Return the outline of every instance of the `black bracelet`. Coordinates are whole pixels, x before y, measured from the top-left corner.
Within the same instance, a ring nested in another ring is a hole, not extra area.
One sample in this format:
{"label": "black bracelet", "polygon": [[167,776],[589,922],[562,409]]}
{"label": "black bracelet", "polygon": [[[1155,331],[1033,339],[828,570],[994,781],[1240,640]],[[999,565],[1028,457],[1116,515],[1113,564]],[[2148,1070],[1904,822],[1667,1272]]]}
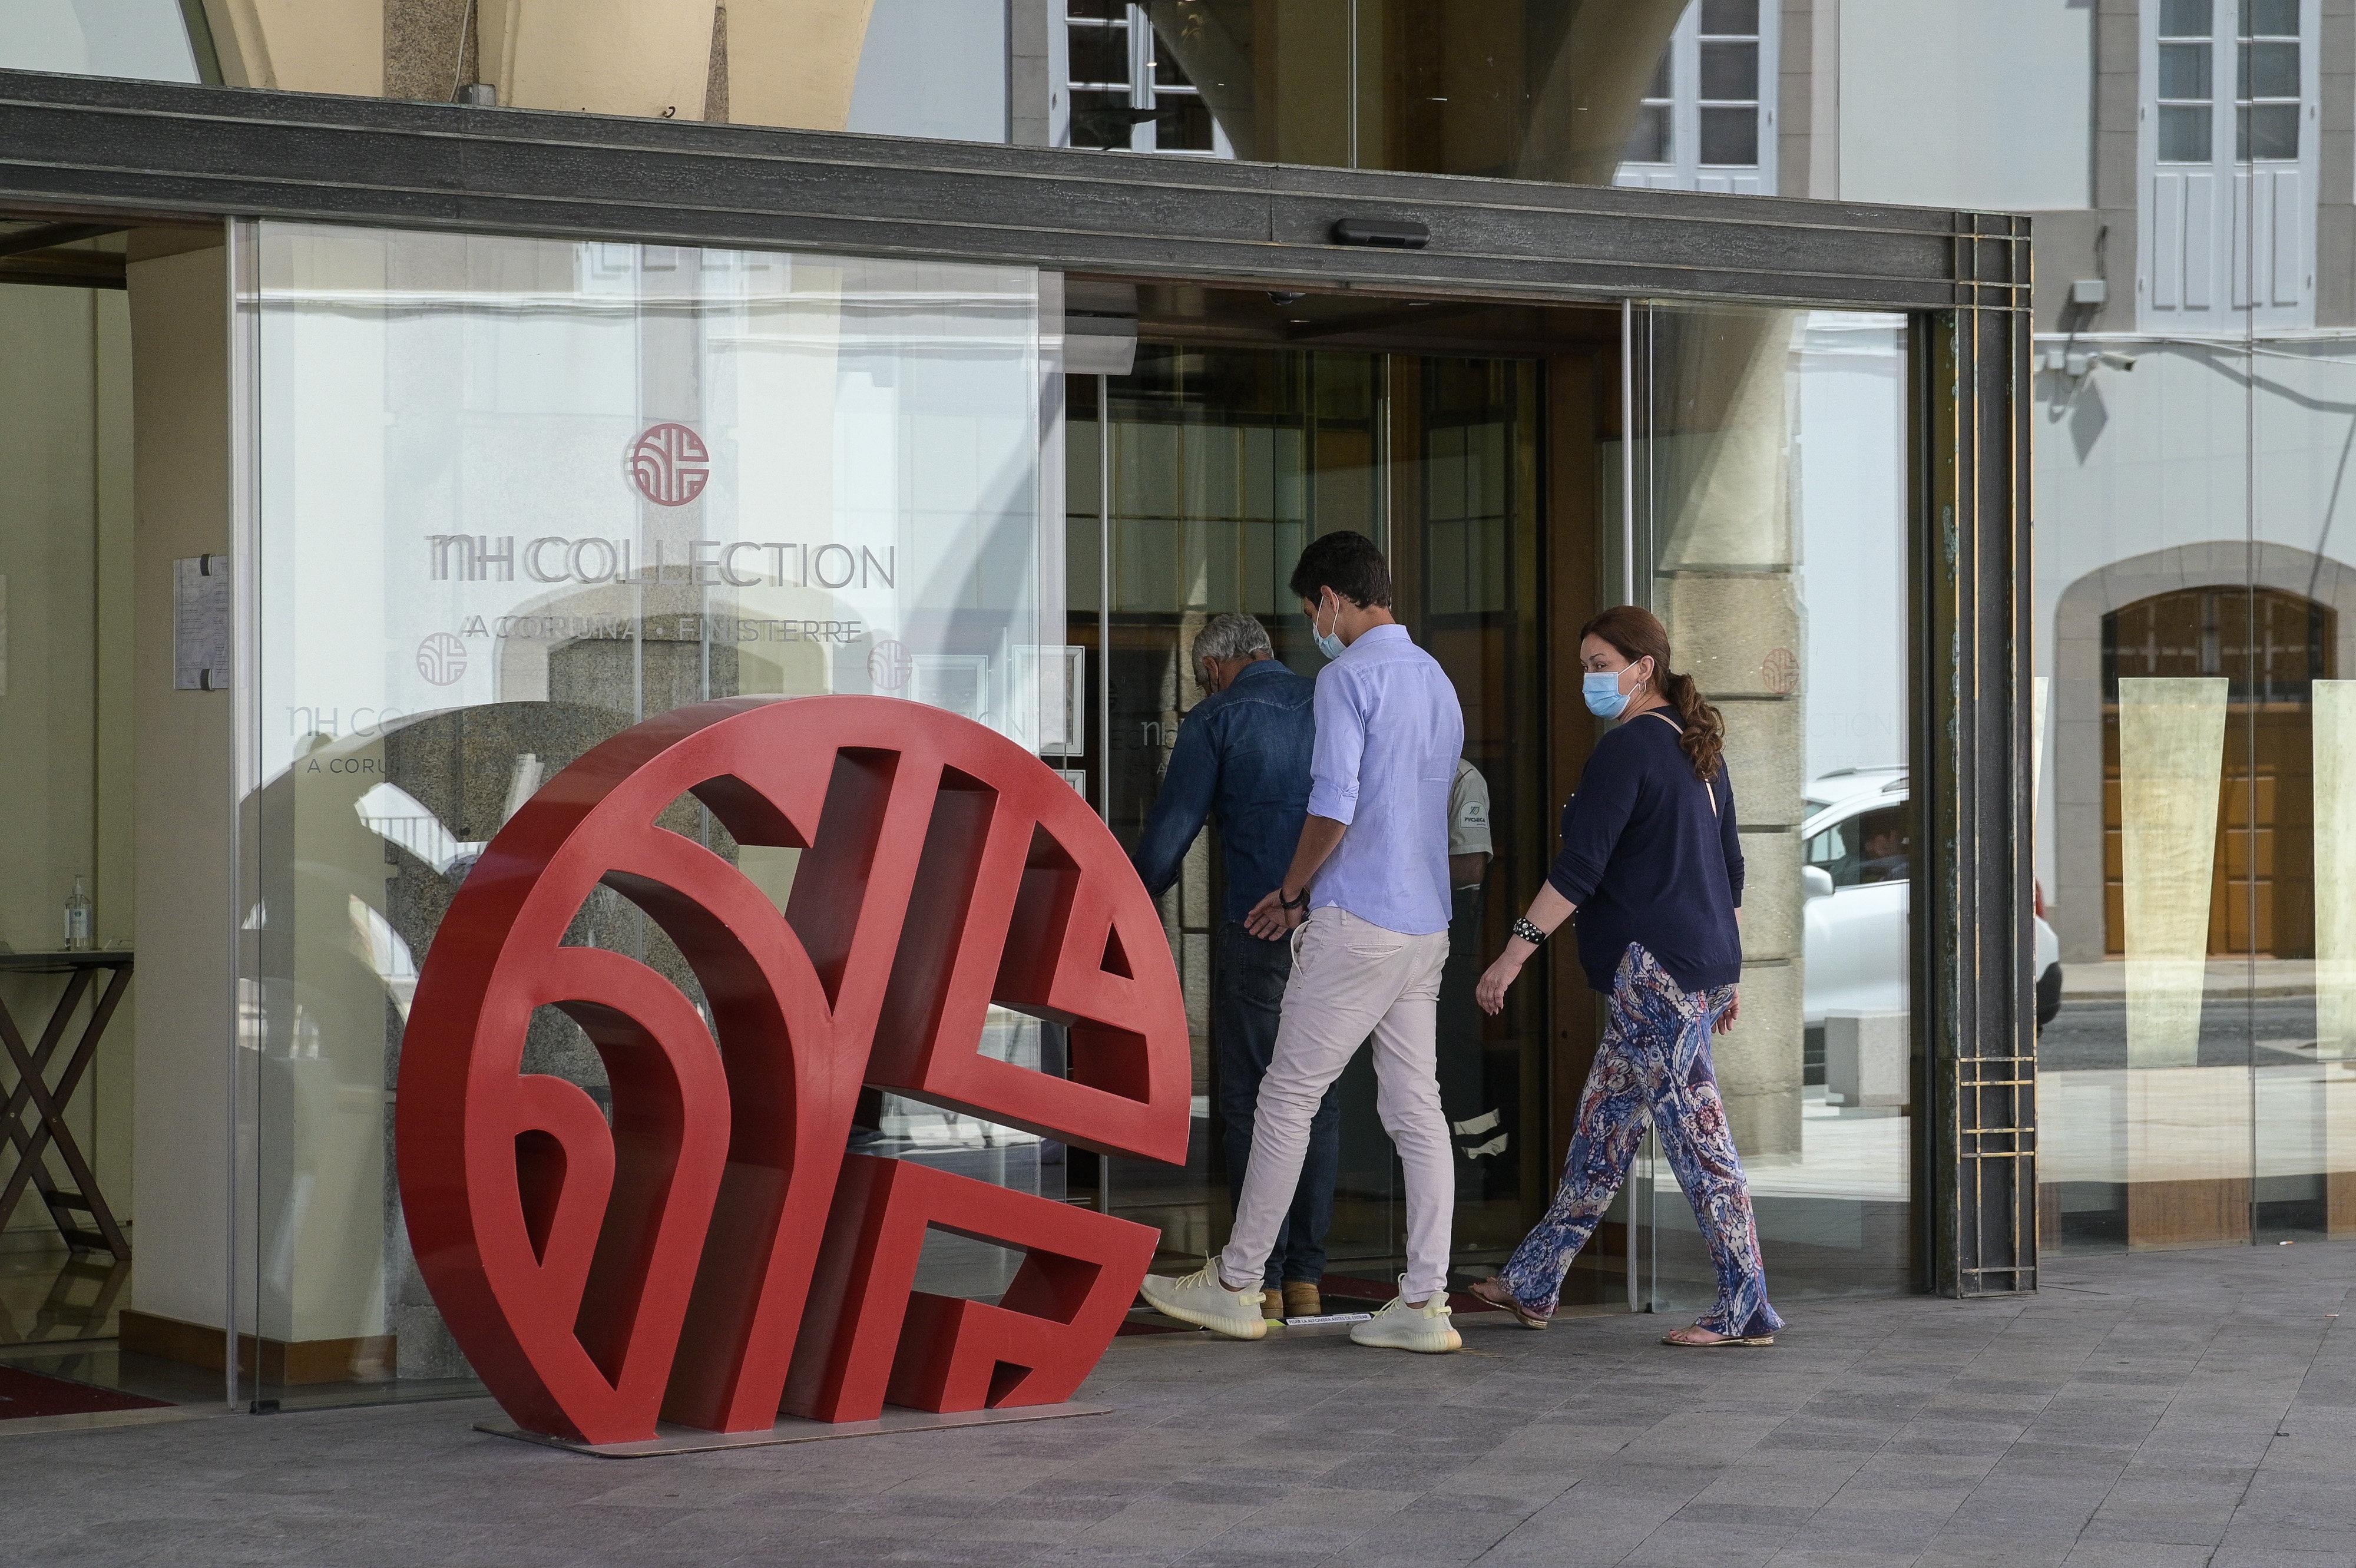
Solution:
{"label": "black bracelet", "polygon": [[1516,918],[1511,929],[1512,935],[1534,946],[1542,945],[1547,935],[1525,916]]}
{"label": "black bracelet", "polygon": [[1310,899],[1310,893],[1308,888],[1304,886],[1297,900],[1285,898],[1280,885],[1278,892],[1280,907],[1287,911],[1306,908]]}

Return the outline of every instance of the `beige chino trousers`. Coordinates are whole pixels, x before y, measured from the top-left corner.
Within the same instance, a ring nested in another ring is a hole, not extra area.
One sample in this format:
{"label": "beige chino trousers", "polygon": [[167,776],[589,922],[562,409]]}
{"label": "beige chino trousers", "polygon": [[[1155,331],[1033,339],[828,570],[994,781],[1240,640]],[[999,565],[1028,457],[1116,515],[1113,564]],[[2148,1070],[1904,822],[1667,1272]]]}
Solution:
{"label": "beige chino trousers", "polygon": [[1316,910],[1294,936],[1294,966],[1284,993],[1279,1031],[1257,1101],[1248,1167],[1220,1269],[1227,1280],[1258,1283],[1295,1195],[1312,1118],[1326,1090],[1371,1035],[1380,1118],[1397,1147],[1405,1174],[1408,1241],[1407,1298],[1417,1301],[1446,1289],[1451,1239],[1455,1164],[1436,1080],[1436,1004],[1448,949],[1448,932],[1404,936],[1330,906]]}

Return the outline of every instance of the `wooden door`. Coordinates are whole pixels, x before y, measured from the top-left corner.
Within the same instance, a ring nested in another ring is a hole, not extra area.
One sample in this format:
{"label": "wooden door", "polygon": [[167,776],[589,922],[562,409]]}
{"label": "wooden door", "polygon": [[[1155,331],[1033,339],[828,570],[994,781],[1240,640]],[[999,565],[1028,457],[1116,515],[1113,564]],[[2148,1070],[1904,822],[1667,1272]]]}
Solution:
{"label": "wooden door", "polygon": [[2125,952],[2122,819],[2116,697],[2120,678],[2222,676],[2232,682],[2220,777],[2220,804],[2209,945],[2211,954],[2311,959],[2314,940],[2311,681],[2332,678],[2333,614],[2319,604],[2277,589],[2188,588],[2136,602],[2104,618],[2105,948],[2113,955]]}

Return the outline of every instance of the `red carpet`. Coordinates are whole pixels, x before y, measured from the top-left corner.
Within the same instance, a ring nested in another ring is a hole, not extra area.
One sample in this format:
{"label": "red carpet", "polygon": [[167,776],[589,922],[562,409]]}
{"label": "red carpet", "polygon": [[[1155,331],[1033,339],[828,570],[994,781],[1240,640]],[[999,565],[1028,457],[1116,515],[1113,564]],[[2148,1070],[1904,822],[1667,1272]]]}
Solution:
{"label": "red carpet", "polygon": [[15,1419],[168,1407],[170,1402],[140,1397],[0,1365],[0,1421]]}

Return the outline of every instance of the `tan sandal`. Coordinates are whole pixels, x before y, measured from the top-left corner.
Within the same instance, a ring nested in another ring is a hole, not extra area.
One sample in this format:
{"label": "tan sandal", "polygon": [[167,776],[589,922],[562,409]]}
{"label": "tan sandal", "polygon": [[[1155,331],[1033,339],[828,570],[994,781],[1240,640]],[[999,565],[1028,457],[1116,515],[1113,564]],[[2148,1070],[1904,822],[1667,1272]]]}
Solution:
{"label": "tan sandal", "polygon": [[1481,1301],[1510,1315],[1524,1328],[1542,1331],[1548,1326],[1551,1315],[1537,1314],[1524,1306],[1514,1295],[1500,1276],[1493,1276],[1471,1285],[1469,1293]]}
{"label": "tan sandal", "polygon": [[1774,1336],[1718,1336],[1706,1339],[1700,1339],[1678,1337],[1697,1333],[1712,1333],[1697,1325],[1674,1331],[1663,1338],[1662,1344],[1678,1348],[1706,1348],[1733,1346],[1740,1347],[1766,1347],[1774,1344]]}

